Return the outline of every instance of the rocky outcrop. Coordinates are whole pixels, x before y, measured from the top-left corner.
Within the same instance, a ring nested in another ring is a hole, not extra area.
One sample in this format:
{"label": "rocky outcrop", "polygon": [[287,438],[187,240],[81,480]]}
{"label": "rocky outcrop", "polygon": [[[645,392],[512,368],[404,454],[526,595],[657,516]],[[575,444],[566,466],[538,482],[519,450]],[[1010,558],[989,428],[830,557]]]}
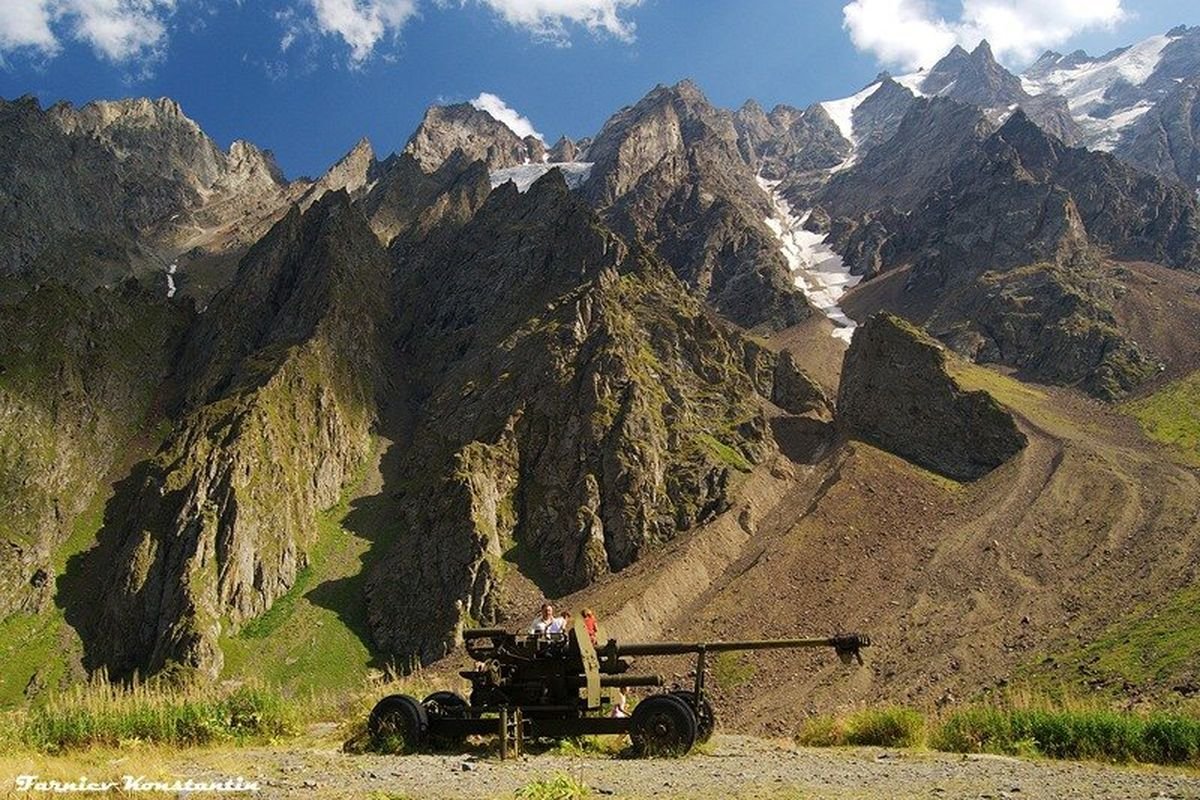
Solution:
{"label": "rocky outcrop", "polygon": [[1096,264],[1102,256],[1155,261],[1194,270],[1200,262],[1200,222],[1195,201],[1185,188],[1138,171],[1107,154],[1067,147],[1040,129],[1019,110],[1000,129],[973,149],[973,155],[952,166],[940,185],[911,214],[882,213],[833,224],[833,237],[854,268],[870,274],[889,265],[912,264],[904,291],[910,307],[923,309],[933,330],[971,358],[1010,364],[1041,380],[1078,385],[1096,396],[1113,399],[1155,372],[1156,360],[1137,345],[1138,331],[1119,329],[1111,309],[1119,288],[1097,278]]}
{"label": "rocky outcrop", "polygon": [[964,391],[946,370],[946,355],[941,345],[901,319],[890,314],[877,314],[857,328],[844,360],[837,401],[838,427],[846,434],[895,453],[923,467],[961,481],[978,479],[1018,454],[1028,442],[1011,415],[984,391]]}
{"label": "rocky outcrop", "polygon": [[522,195],[509,183],[497,188],[470,222],[451,231],[434,230],[426,248],[410,248],[397,239],[400,310],[401,358],[421,405],[405,480],[407,501],[401,540],[369,578],[369,612],[374,638],[384,652],[427,661],[445,654],[467,622],[493,622],[503,599],[498,578],[515,564],[551,595],[574,590],[636,561],[644,552],[724,510],[732,477],[762,458],[772,447],[753,381],[745,369],[744,342],[700,305],[651,251],[625,245],[567,187],[560,173],[551,171]]}
{"label": "rocky outcrop", "polygon": [[235,283],[217,297],[189,341],[181,366],[188,387],[181,418],[157,456],[137,469],[125,495],[114,501],[123,506],[94,558],[109,572],[99,580],[105,588],[94,619],[83,626],[88,665],[106,667],[112,675],[153,672],[175,664],[215,677],[221,668],[220,633],[266,611],[293,584],[316,534],[315,513],[335,502],[348,476],[368,453],[382,356],[381,327],[386,316],[388,262],[382,249],[344,192],[327,194],[302,216],[295,208],[242,260]]}
{"label": "rocky outcrop", "polygon": [[141,431],[156,424],[163,410],[155,404],[190,316],[187,308],[167,303],[129,281],[115,289],[84,292],[58,283],[45,283],[26,293],[0,291],[0,509],[0,553],[0,619],[16,611],[34,612],[47,608],[55,588],[52,577],[76,518],[100,491],[129,443]]}
{"label": "rocky outcrop", "polygon": [[1112,309],[1125,290],[1120,283],[1089,265],[1066,266],[1052,263],[1039,263],[1016,269],[984,273],[955,292],[955,302],[940,304],[926,323],[926,329],[961,354],[976,361],[1003,364],[1018,368],[1020,378],[1045,383],[1076,386],[1089,394],[1105,400],[1117,400],[1160,371],[1160,362],[1138,344],[1139,330],[1122,330]]}
{"label": "rocky outcrop", "polygon": [[784,105],[777,106],[767,115],[754,101],[748,101],[733,117],[739,140],[739,147],[745,158],[755,170],[769,180],[781,180],[795,173],[829,169],[843,162],[851,152],[852,144],[843,137],[837,125],[819,103],[802,110]]}
{"label": "rocky outcrop", "polygon": [[694,85],[686,81],[671,87],[658,86],[634,106],[622,110],[610,119],[588,149],[588,159],[596,163],[582,193],[619,235],[647,242],[672,267],[677,275],[722,314],[745,327],[784,327],[805,319],[812,311],[793,284],[777,244],[764,221],[772,214],[767,196],[758,188],[753,172],[742,157],[732,115],[714,108]]}
{"label": "rocky outcrop", "polygon": [[544,145],[533,137],[521,138],[506,125],[487,112],[468,103],[446,106],[431,106],[404,148],[403,153],[411,156],[425,172],[434,172],[456,151],[461,151],[469,161],[483,160],[491,170],[543,161]]}

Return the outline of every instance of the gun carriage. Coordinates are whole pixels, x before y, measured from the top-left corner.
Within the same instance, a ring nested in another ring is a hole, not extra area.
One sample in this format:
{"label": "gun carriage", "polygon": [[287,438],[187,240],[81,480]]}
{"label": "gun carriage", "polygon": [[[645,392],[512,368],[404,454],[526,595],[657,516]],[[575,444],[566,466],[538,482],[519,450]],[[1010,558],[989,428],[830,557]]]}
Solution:
{"label": "gun carriage", "polygon": [[[844,663],[862,662],[860,650],[870,644],[869,638],[856,633],[829,637],[704,643],[688,642],[620,643],[614,639],[591,641],[581,618],[567,634],[528,636],[491,628],[464,631],[464,644],[476,667],[459,673],[472,684],[469,699],[452,692],[435,692],[422,701],[407,695],[391,695],[380,700],[369,715],[368,730],[375,737],[396,737],[404,749],[461,744],[468,736],[499,735],[504,756],[527,737],[562,737],[603,734],[628,734],[638,755],[681,755],[713,735],[715,714],[705,692],[706,659],[712,653],[773,649],[832,648]],[[627,717],[603,713],[612,705],[618,691],[633,687],[663,687],[661,675],[631,673],[634,656],[696,655],[692,687],[644,696]]]}

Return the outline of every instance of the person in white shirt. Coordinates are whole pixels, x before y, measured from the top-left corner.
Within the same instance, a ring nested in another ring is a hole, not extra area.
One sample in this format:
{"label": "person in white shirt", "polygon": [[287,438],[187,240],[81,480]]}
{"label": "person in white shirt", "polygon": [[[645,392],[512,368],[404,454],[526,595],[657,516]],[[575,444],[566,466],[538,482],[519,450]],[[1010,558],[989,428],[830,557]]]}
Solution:
{"label": "person in white shirt", "polygon": [[561,624],[561,620],[554,615],[554,608],[551,603],[547,602],[542,605],[540,616],[533,621],[529,629],[529,635],[542,636],[547,635],[552,632],[550,629],[556,623]]}

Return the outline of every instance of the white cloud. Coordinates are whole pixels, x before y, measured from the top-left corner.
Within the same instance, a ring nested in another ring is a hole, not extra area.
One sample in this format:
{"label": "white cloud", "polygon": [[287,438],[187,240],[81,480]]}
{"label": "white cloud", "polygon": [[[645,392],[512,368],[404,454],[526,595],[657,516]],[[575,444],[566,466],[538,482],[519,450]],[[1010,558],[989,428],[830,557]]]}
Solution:
{"label": "white cloud", "polygon": [[152,58],[160,54],[167,37],[167,23],[176,10],[176,0],[3,0],[0,4],[0,54],[26,48],[50,56],[57,54],[61,48],[61,39],[65,35],[87,44],[100,56],[115,62]]}
{"label": "white cloud", "polygon": [[1045,49],[1060,45],[1082,31],[1097,28],[1110,28],[1126,17],[1121,0],[963,0],[959,18],[948,20],[938,14],[927,0],[854,0],[843,7],[844,26],[857,48],[874,54],[882,62],[908,69],[931,66],[955,44],[971,49],[982,39],[987,39],[999,61],[1018,64],[1030,61]]}
{"label": "white cloud", "polygon": [[582,25],[594,34],[606,33],[624,41],[631,41],[634,37],[634,24],[620,16],[623,9],[639,6],[643,0],[476,0],[497,13],[509,24],[530,30],[537,37],[563,43],[567,40],[566,25],[571,24]]}
{"label": "white cloud", "polygon": [[544,142],[544,137],[536,131],[531,121],[507,105],[503,99],[494,94],[485,92],[470,101],[475,108],[486,112],[496,119],[504,124],[518,136],[522,138],[532,136]]}
{"label": "white cloud", "polygon": [[28,48],[47,54],[54,54],[60,45],[50,28],[50,11],[46,0],[19,1],[0,3],[0,53]]}
{"label": "white cloud", "polygon": [[[320,32],[340,36],[351,49],[351,64],[360,65],[370,58],[377,44],[386,36],[396,36],[411,17],[417,13],[417,0],[307,0],[314,14],[317,27]],[[285,34],[284,40],[289,46],[294,39]]]}

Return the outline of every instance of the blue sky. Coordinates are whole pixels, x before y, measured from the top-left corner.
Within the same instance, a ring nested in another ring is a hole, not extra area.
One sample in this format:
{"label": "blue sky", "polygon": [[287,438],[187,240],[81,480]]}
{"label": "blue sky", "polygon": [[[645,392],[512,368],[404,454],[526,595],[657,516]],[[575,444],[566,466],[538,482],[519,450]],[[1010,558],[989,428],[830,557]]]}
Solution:
{"label": "blue sky", "polygon": [[903,72],[957,41],[969,44],[986,34],[1002,60],[1017,68],[1046,47],[1099,53],[1183,23],[1200,24],[1197,5],[1153,0],[609,0],[0,0],[0,96],[36,95],[45,103],[143,95],[173,97],[223,146],[240,137],[273,150],[288,176],[319,173],[365,135],[382,155],[401,147],[430,103],[468,101],[483,91],[496,94],[531,121],[549,142],[564,133],[576,138],[594,133],[612,112],[635,101],[656,84],[692,77],[719,106],[735,107],[751,96],[767,106],[782,102],[800,106],[853,93],[884,67]]}

